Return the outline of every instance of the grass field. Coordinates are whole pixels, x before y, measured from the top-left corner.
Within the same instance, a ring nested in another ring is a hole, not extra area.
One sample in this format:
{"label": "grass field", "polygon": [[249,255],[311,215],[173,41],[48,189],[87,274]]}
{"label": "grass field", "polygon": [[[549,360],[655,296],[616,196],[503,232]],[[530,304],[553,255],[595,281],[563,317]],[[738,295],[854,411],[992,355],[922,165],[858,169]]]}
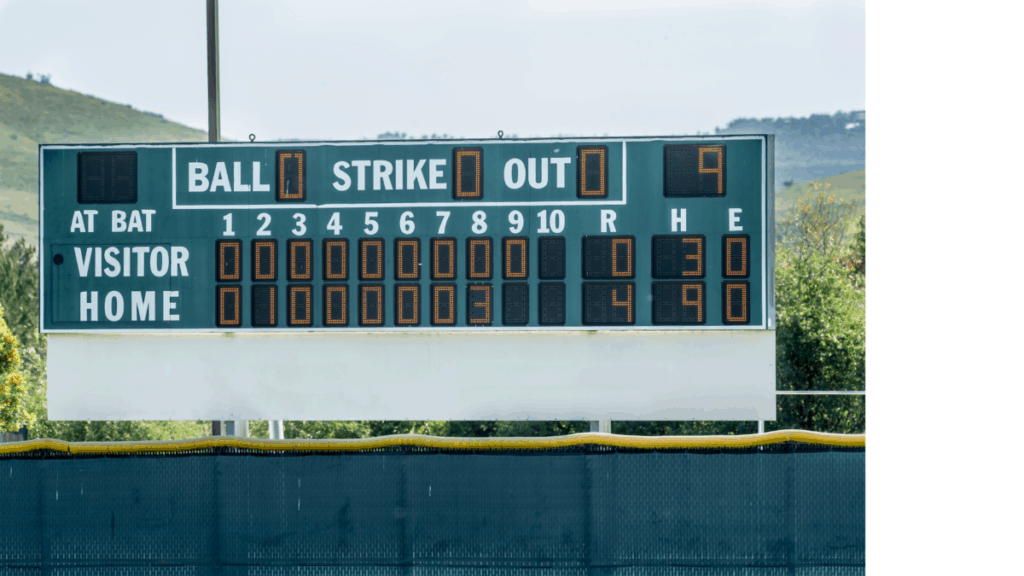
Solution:
{"label": "grass field", "polygon": [[38,145],[46,143],[82,143],[206,141],[206,133],[165,119],[157,115],[97,98],[18,77],[0,74],[0,220],[6,234],[14,238],[25,238],[35,246],[38,235]]}

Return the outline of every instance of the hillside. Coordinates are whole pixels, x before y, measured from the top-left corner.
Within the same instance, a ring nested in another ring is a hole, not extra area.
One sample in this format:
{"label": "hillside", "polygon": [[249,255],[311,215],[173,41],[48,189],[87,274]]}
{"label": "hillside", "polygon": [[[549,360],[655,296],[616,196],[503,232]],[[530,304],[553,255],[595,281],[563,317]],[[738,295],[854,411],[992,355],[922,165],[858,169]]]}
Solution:
{"label": "hillside", "polygon": [[859,213],[863,213],[865,209],[866,193],[866,170],[856,170],[790,186],[776,190],[776,212],[783,212],[795,206],[797,199],[805,198],[809,191],[813,192],[815,182],[821,186],[828,184],[828,194],[835,194],[837,198],[847,200],[859,206]]}
{"label": "hillside", "polygon": [[[206,133],[165,119],[160,115],[27,79],[0,74],[0,222],[9,236],[26,239],[35,246],[38,236],[38,145],[42,143],[176,142],[206,141]],[[745,133],[776,133],[776,209],[781,215],[816,182],[831,184],[832,191],[859,204],[863,214],[865,197],[865,112],[854,112],[796,118],[740,118],[714,131],[718,134]]]}
{"label": "hillside", "polygon": [[732,121],[724,128],[715,128],[716,134],[764,133],[776,135],[776,189],[785,188],[787,182],[801,183],[851,171],[859,171],[865,169],[866,119],[865,111],[852,111],[847,113],[839,112],[831,115],[813,114],[807,117],[767,118],[762,119],[740,118]]}
{"label": "hillside", "polygon": [[134,109],[129,105],[119,104],[23,78],[0,74],[0,222],[9,236],[27,238],[34,246],[38,236],[38,145],[45,143],[89,143],[187,141],[206,141],[206,133],[165,119],[159,115]]}

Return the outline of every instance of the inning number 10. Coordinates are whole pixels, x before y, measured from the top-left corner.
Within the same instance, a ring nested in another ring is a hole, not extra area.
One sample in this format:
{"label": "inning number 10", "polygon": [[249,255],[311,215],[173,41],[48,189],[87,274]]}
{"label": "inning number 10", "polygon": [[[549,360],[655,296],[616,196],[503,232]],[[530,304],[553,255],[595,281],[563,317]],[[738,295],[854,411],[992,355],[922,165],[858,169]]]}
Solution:
{"label": "inning number 10", "polygon": [[564,230],[565,222],[564,213],[560,210],[553,210],[549,219],[547,210],[541,210],[537,215],[540,221],[538,233],[560,233]]}

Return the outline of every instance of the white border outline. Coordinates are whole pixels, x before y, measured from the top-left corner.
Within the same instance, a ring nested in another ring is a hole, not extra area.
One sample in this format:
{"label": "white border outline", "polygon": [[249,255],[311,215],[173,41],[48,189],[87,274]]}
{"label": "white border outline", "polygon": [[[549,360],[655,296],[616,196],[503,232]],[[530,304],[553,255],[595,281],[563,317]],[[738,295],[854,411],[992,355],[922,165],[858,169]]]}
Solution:
{"label": "white border outline", "polygon": [[[121,334],[206,333],[294,333],[298,332],[386,334],[392,332],[435,332],[516,331],[526,332],[545,331],[606,332],[611,331],[705,331],[768,330],[766,303],[767,278],[766,259],[766,166],[767,138],[762,135],[716,137],[712,136],[672,136],[623,139],[623,201],[563,202],[557,205],[624,205],[626,200],[626,143],[631,142],[647,142],[665,140],[760,140],[762,147],[762,186],[761,203],[762,241],[761,259],[762,263],[762,322],[760,326],[742,325],[700,326],[607,326],[588,330],[586,326],[558,327],[507,327],[499,326],[477,327],[455,327],[439,330],[435,327],[368,329],[356,326],[349,328],[251,328],[229,329],[217,328],[195,329],[116,329],[100,331],[85,329],[44,329],[42,309],[45,305],[43,265],[44,259],[43,231],[44,227],[43,210],[43,152],[48,149],[56,150],[90,148],[118,149],[125,148],[172,148],[172,168],[178,145],[144,144],[139,145],[121,144],[108,146],[83,144],[73,145],[41,145],[39,152],[39,223],[40,334]],[[589,140],[540,139],[520,141],[512,139],[507,142],[605,142],[609,140]],[[452,206],[508,205],[505,203],[444,203],[435,205]],[[280,142],[263,144],[242,144],[246,146],[277,147],[283,144],[308,144],[301,142]],[[430,207],[436,204],[380,204],[384,207],[417,206]],[[496,140],[456,141],[452,144],[496,143]],[[314,145],[366,145],[361,142],[346,143],[317,143]],[[423,144],[423,141],[383,143],[393,145]],[[295,209],[295,204],[279,206],[275,204],[267,207]],[[197,144],[189,147],[219,147],[219,144]],[[172,169],[172,190],[176,185],[176,171]],[[551,205],[544,203],[527,203],[513,203],[513,205]],[[232,205],[222,209],[237,209],[246,207],[241,205]],[[375,207],[379,205],[361,204],[357,207]],[[313,207],[326,207],[335,205],[321,205]]]}
{"label": "white border outline", "polygon": [[[171,157],[172,185],[171,190],[172,210],[196,209],[200,210],[267,209],[296,209],[300,207],[308,209],[348,209],[387,208],[478,207],[526,206],[625,206],[627,202],[626,177],[626,147],[627,141],[623,139],[622,178],[622,199],[593,201],[578,200],[558,201],[486,202],[417,202],[395,203],[367,203],[351,204],[339,203],[315,204],[284,204],[280,203],[249,205],[244,204],[230,205],[178,205],[176,201],[177,197],[176,182],[176,146],[171,147]],[[569,141],[572,143],[585,141]],[[479,142],[467,142],[471,144]]]}

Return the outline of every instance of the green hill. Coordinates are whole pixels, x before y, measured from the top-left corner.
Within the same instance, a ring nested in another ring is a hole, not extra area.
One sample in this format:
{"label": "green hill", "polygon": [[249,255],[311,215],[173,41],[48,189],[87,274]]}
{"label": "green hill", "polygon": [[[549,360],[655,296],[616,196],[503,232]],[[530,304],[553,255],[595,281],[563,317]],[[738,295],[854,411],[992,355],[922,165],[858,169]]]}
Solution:
{"label": "green hill", "polygon": [[38,145],[45,143],[110,143],[117,142],[206,141],[207,133],[165,119],[157,114],[137,110],[128,105],[119,104],[23,78],[0,74],[0,220],[6,234],[16,238],[23,237],[35,245],[38,238]]}
{"label": "green hill", "polygon": [[866,180],[866,170],[857,170],[794,185],[789,187],[776,190],[776,211],[780,212],[788,210],[795,206],[797,199],[805,198],[809,192],[813,192],[815,183],[821,186],[828,184],[827,190],[829,194],[834,194],[839,198],[849,201],[859,206],[859,213],[864,213],[866,194],[865,184]]}
{"label": "green hill", "polygon": [[[159,115],[24,78],[0,74],[0,221],[8,235],[16,238],[23,237],[35,246],[38,238],[38,144],[45,143],[179,142],[206,141],[206,133],[165,119]],[[856,170],[776,190],[776,212],[781,216],[817,184],[831,183],[830,191],[857,204],[863,214],[865,199],[865,170]]]}

